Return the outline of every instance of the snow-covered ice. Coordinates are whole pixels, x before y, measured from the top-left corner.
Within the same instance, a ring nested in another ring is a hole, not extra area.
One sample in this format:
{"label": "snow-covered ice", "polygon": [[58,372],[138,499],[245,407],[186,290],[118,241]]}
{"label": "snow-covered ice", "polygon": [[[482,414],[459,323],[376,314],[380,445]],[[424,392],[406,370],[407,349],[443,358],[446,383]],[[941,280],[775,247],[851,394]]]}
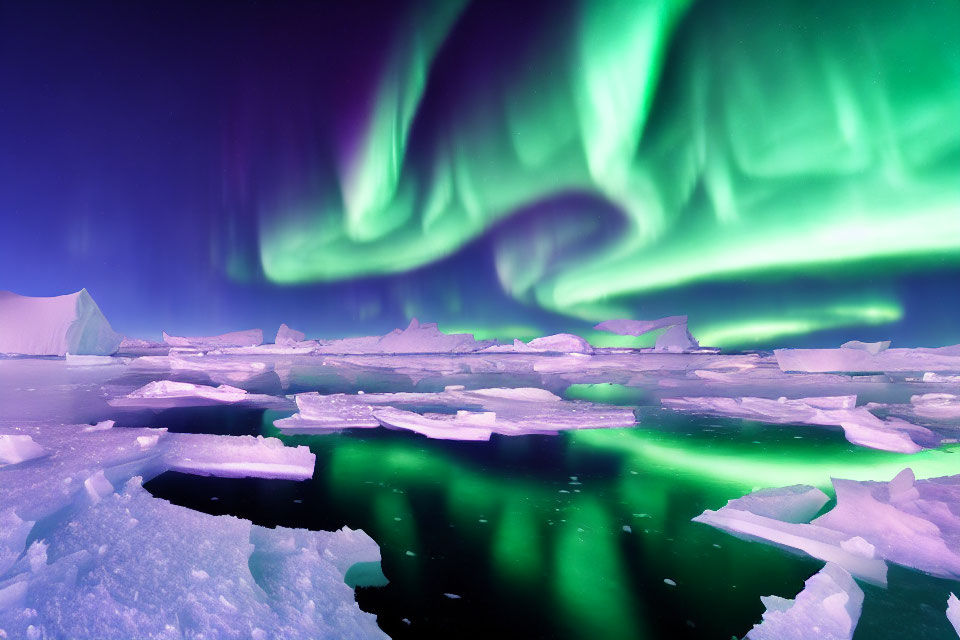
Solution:
{"label": "snow-covered ice", "polygon": [[870,343],[855,340],[846,342],[841,345],[841,348],[862,350],[874,355],[886,350],[890,347],[891,341],[870,342]]}
{"label": "snow-covered ice", "polygon": [[50,297],[33,297],[23,296],[7,291],[0,291],[0,353],[27,355],[48,355],[63,356],[69,353],[79,355],[108,355],[116,352],[123,337],[114,331],[87,290],[83,289],[73,294]]}
{"label": "snow-covered ice", "polygon": [[436,323],[421,323],[414,317],[405,330],[396,329],[382,336],[373,336],[327,341],[317,347],[317,353],[342,354],[406,354],[429,353],[464,353],[477,351],[491,345],[492,341],[476,341],[472,334],[446,334],[439,330]]}
{"label": "snow-covered ice", "polygon": [[0,434],[0,467],[7,465],[11,465],[16,464],[37,458],[45,454],[44,448],[32,440],[31,435]]}
{"label": "snow-covered ice", "polygon": [[825,349],[776,349],[774,353],[780,368],[786,372],[848,372],[951,371],[960,371],[960,344],[937,348],[889,348],[873,354],[870,350],[851,348]]}
{"label": "snow-covered ice", "polygon": [[[0,427],[2,434],[27,437],[44,448],[47,455],[33,463],[0,468],[0,638],[51,638],[214,637],[227,638],[385,638],[372,615],[360,611],[346,579],[352,567],[379,564],[379,547],[365,533],[346,528],[333,532],[260,527],[234,517],[206,515],[154,498],[142,488],[141,482],[167,470],[232,477],[251,476],[305,480],[313,474],[315,456],[305,447],[286,447],[276,439],[169,433],[161,429],[108,428],[90,431],[87,425],[44,424]],[[351,583],[364,585],[366,577],[382,573],[365,570],[353,573]]]}
{"label": "snow-covered ice", "polygon": [[864,596],[863,592],[849,573],[837,564],[827,563],[822,570],[807,580],[803,589],[794,600],[771,596],[761,598],[766,610],[763,614],[763,621],[746,634],[745,640],[851,640],[860,617]]}

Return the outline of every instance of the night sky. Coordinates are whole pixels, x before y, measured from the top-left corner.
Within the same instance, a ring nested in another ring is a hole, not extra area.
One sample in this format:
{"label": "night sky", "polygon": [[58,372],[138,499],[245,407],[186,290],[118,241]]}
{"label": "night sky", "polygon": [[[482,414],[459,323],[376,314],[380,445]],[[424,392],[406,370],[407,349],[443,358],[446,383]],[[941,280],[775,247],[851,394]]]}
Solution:
{"label": "night sky", "polygon": [[955,1],[733,1],[519,2],[438,0],[434,2],[3,2],[0,9],[0,288],[28,295],[54,295],[87,288],[117,330],[141,338],[263,327],[270,336],[282,321],[316,336],[383,333],[414,316],[483,337],[520,338],[566,330],[594,338],[588,327],[606,318],[687,314],[701,343],[734,348],[838,344],[849,339],[893,339],[900,347],[960,343],[960,4]]}

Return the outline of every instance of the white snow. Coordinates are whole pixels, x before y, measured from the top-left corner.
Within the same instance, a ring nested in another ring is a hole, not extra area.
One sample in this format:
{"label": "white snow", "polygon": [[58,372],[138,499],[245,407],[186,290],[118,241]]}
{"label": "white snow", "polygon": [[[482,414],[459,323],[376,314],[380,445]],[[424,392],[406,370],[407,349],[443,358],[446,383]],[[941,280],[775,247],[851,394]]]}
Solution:
{"label": "white snow", "polygon": [[851,640],[860,617],[864,596],[863,592],[849,573],[837,564],[827,563],[822,570],[807,580],[803,589],[793,601],[776,596],[761,597],[766,610],[763,614],[763,621],[746,634],[745,640],[809,640],[813,638],[820,640]]}
{"label": "white snow", "polygon": [[114,331],[86,289],[72,294],[50,297],[28,297],[5,291],[0,291],[0,353],[28,355],[47,355],[64,356],[69,353],[79,355],[107,355],[115,353],[123,337]]}

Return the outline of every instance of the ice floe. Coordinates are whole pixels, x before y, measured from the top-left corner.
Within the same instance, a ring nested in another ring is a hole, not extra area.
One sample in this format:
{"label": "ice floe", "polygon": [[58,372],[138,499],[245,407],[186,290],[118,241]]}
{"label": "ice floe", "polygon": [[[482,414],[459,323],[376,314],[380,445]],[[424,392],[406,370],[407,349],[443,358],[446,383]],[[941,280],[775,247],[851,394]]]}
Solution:
{"label": "ice floe", "polygon": [[[765,541],[804,552],[814,557],[839,564],[856,576],[883,584],[885,571],[876,564],[887,561],[943,578],[960,579],[960,475],[917,481],[908,467],[889,482],[833,480],[838,502],[833,509],[807,524],[787,522],[780,518],[757,515],[757,494],[729,502],[726,506],[716,511],[708,510],[694,519],[746,538]],[[778,491],[796,492],[796,487],[785,490],[766,490],[768,498],[777,499]]]}
{"label": "ice floe", "polygon": [[[547,390],[536,388],[466,390],[459,386],[451,386],[439,393],[399,393],[347,395],[343,394],[325,395],[307,393],[295,395],[299,412],[292,417],[275,421],[276,427],[295,432],[319,431],[331,429],[385,427],[410,430],[434,438],[466,440],[488,440],[492,434],[513,435],[536,433],[556,434],[560,430],[630,426],[636,423],[632,409],[583,402],[564,400]],[[443,407],[454,411],[448,413],[430,411],[434,407]]]}
{"label": "ice floe", "polygon": [[874,353],[870,350],[855,348],[823,349],[776,349],[774,353],[780,368],[787,372],[859,372],[936,371],[960,371],[960,344],[937,348],[890,348]]}
{"label": "ice floe", "polygon": [[249,393],[243,389],[223,384],[216,387],[193,383],[168,380],[159,380],[150,382],[124,396],[109,400],[110,406],[121,407],[163,408],[217,404],[232,404],[239,403],[263,407],[285,407],[289,404],[287,400],[270,395]]}
{"label": "ice floe", "polygon": [[827,563],[822,570],[807,580],[803,590],[792,600],[776,596],[761,597],[766,610],[763,614],[763,621],[746,634],[745,640],[809,640],[813,638],[820,640],[851,640],[860,617],[864,596],[863,592],[849,573],[837,564]]}
{"label": "ice floe", "polygon": [[661,403],[672,409],[728,417],[733,417],[779,424],[803,424],[842,427],[848,441],[861,446],[904,453],[915,453],[924,448],[913,439],[933,445],[939,443],[939,437],[930,430],[897,418],[880,419],[864,407],[856,407],[856,396],[837,396],[791,399],[782,397],[776,400],[751,397],[719,397],[692,397],[664,398]]}
{"label": "ice floe", "polygon": [[[235,637],[254,638],[384,638],[373,616],[360,611],[346,577],[353,567],[379,564],[379,548],[365,533],[346,528],[333,532],[260,527],[234,517],[205,515],[152,497],[140,484],[166,470],[233,477],[310,478],[316,460],[307,447],[286,447],[276,439],[168,433],[160,429],[106,428],[90,432],[87,425],[42,424],[0,427],[4,436],[28,437],[47,452],[38,463],[0,467],[0,637],[19,638]],[[365,586],[366,577],[380,572],[354,571],[350,583]]]}
{"label": "ice floe", "polygon": [[33,297],[23,296],[7,291],[0,291],[0,353],[26,355],[48,355],[63,356],[69,353],[79,355],[108,355],[116,352],[123,337],[114,331],[87,290],[83,289],[73,294],[50,297]]}

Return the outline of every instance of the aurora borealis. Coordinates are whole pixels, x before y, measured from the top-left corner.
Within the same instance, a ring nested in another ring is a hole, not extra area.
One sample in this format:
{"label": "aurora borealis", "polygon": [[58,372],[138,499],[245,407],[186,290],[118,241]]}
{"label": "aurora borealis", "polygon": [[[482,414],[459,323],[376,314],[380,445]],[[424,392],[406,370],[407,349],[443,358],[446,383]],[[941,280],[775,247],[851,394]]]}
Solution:
{"label": "aurora borealis", "polygon": [[148,3],[137,9],[115,3],[19,3],[0,6],[0,81],[6,89],[0,116],[0,268],[6,288],[37,296],[88,287],[117,329],[128,334],[208,333],[287,322],[314,334],[379,333],[416,316],[487,337],[523,337],[565,330],[589,336],[589,325],[610,318],[686,314],[701,343],[734,348],[834,344],[850,338],[893,339],[903,346],[960,343],[956,295],[960,266],[960,7],[955,1],[829,2],[689,1],[473,2],[453,0],[415,3]]}

